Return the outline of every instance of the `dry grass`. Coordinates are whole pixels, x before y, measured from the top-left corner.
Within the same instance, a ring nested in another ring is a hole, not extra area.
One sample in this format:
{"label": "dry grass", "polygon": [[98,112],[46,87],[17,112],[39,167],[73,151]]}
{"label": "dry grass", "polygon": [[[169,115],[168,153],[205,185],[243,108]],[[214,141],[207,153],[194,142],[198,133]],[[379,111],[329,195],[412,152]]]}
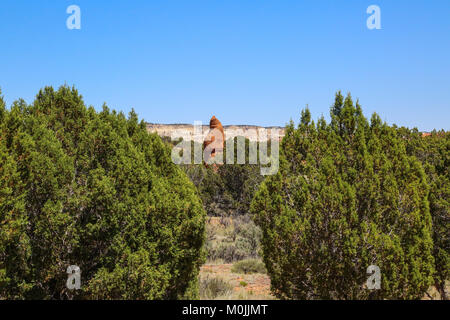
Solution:
{"label": "dry grass", "polygon": [[[216,277],[222,279],[231,285],[232,291],[222,295],[215,297],[215,299],[222,300],[273,300],[274,298],[270,292],[270,278],[265,274],[240,274],[231,272],[232,264],[209,264],[202,266],[200,273],[200,282],[207,277],[211,278]],[[245,286],[241,285],[246,282]]]}

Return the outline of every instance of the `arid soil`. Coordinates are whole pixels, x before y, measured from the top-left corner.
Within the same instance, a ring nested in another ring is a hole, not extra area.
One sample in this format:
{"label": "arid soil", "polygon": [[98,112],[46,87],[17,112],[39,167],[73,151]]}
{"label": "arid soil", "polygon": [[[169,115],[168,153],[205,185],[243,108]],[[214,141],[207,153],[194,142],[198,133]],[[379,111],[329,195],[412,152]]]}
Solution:
{"label": "arid soil", "polygon": [[220,277],[232,285],[234,291],[227,297],[221,297],[223,298],[252,300],[267,299],[271,300],[275,298],[270,294],[270,280],[267,274],[236,274],[231,272],[232,264],[207,264],[201,267],[200,277],[204,277],[208,276],[213,277]]}

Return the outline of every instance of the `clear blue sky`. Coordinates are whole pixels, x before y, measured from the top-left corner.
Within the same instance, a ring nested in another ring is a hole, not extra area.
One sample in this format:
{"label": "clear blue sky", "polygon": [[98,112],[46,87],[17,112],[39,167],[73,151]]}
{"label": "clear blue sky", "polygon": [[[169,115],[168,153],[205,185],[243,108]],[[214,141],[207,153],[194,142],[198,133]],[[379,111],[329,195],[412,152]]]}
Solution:
{"label": "clear blue sky", "polygon": [[[359,98],[367,117],[376,110],[386,121],[427,131],[434,128],[450,130],[450,0],[444,0],[344,0],[340,1],[226,0],[183,1],[131,0],[0,0],[0,85],[8,104],[20,97],[31,103],[40,88],[46,85],[60,86],[65,83],[76,86],[82,94],[86,103],[100,109],[104,101],[112,108],[128,112],[133,107],[145,121],[161,123],[193,123],[195,119],[207,122],[214,113],[224,124],[284,125],[291,117],[297,122],[302,108],[308,103],[315,118],[328,115],[336,90],[350,91],[355,98]],[[82,30],[66,29],[66,8],[72,4],[80,5],[82,13]],[[372,4],[380,5],[382,30],[368,30],[366,8]]]}

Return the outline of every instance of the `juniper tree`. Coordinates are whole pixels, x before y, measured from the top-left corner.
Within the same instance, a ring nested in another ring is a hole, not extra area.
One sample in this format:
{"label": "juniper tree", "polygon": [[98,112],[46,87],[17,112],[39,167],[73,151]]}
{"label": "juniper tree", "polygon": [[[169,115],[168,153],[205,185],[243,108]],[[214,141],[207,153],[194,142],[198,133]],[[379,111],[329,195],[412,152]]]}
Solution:
{"label": "juniper tree", "polygon": [[450,278],[450,170],[450,133],[443,131],[434,131],[429,135],[425,136],[416,129],[399,128],[398,131],[399,136],[406,141],[407,151],[409,155],[416,156],[422,163],[426,172],[430,189],[428,198],[430,203],[430,211],[433,223],[433,240],[434,242],[433,255],[435,259],[435,266],[436,272],[434,276],[434,284],[438,290],[442,299],[448,299],[448,292],[446,292],[446,283]]}
{"label": "juniper tree", "polygon": [[[172,299],[197,297],[197,278],[200,265],[204,259],[203,251],[205,214],[195,188],[180,168],[172,163],[169,150],[157,135],[147,133],[144,122],[140,122],[133,111],[128,118],[104,106],[100,113],[86,106],[75,88],[62,87],[58,90],[48,87],[40,91],[32,105],[27,105],[22,101],[15,103],[2,117],[0,147],[0,207],[1,211],[0,240],[0,298],[54,299],[80,298],[89,299]],[[81,268],[82,288],[78,291],[69,291],[66,287],[66,268],[75,264]]]}
{"label": "juniper tree", "polygon": [[[263,182],[252,203],[256,223],[262,228],[263,234],[262,244],[264,261],[271,279],[272,289],[276,296],[283,299],[375,299],[394,298],[411,299],[421,298],[432,281],[433,267],[431,221],[427,196],[428,188],[424,170],[416,158],[407,155],[404,142],[396,134],[396,130],[382,122],[378,115],[373,114],[370,124],[363,115],[359,103],[354,104],[350,94],[344,100],[339,92],[331,112],[331,123],[327,124],[323,117],[316,123],[310,120],[310,111],[305,109],[297,129],[292,121],[286,128],[285,136],[281,144],[280,169],[276,175],[269,177]],[[366,287],[366,270],[371,265],[377,265],[381,270],[382,277],[381,290],[370,291]]]}

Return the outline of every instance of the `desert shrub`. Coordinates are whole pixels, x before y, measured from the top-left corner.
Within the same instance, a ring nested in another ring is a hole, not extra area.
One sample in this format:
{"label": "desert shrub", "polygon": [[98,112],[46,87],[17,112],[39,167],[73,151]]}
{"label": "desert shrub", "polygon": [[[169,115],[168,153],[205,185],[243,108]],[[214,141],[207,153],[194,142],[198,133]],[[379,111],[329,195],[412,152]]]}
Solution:
{"label": "desert shrub", "polygon": [[204,300],[212,300],[222,296],[226,296],[232,294],[233,287],[227,282],[223,279],[218,277],[207,276],[200,279],[200,298]]}
{"label": "desert shrub", "polygon": [[257,273],[266,273],[266,270],[263,262],[259,260],[255,259],[246,259],[248,260],[244,260],[234,263],[231,270],[234,273],[248,274]]}
{"label": "desert shrub", "polygon": [[[243,216],[239,216],[233,219],[227,218],[220,219],[220,224],[216,225],[208,224],[206,229],[208,236],[206,244],[207,257],[209,261],[222,260],[226,263],[230,263],[241,260],[251,258],[255,258],[259,257],[261,231],[251,219],[248,214]],[[223,233],[223,236],[218,235]]]}
{"label": "desert shrub", "polygon": [[[156,134],[147,134],[145,123],[139,120],[133,111],[128,118],[104,106],[101,113],[87,107],[76,90],[64,86],[56,91],[50,87],[41,90],[32,105],[17,100],[8,111],[0,97],[0,299],[68,299],[75,298],[96,299],[163,299],[194,298],[198,296],[198,273],[204,258],[203,250],[205,221],[205,213],[195,187],[179,167],[172,163],[169,149]],[[81,268],[82,288],[76,292],[66,289],[67,269],[72,264]]]}
{"label": "desert shrub", "polygon": [[[331,123],[327,123],[323,117],[315,124],[308,109],[302,112],[300,124],[296,129],[292,121],[287,127],[281,146],[280,169],[277,174],[269,177],[262,183],[252,203],[252,210],[263,233],[262,243],[263,257],[274,293],[281,299],[420,299],[433,281],[434,265],[433,255],[432,222],[429,206],[427,178],[420,161],[406,153],[404,140],[397,135],[396,129],[382,122],[379,116],[374,114],[370,122],[364,117],[358,103],[354,104],[350,95],[345,100],[339,92],[331,111]],[[367,268],[371,265],[376,265],[381,269],[382,281],[380,290],[367,290],[364,285],[367,280]]]}
{"label": "desert shrub", "polygon": [[209,223],[207,223],[206,228],[206,241],[209,242],[213,241],[216,237],[217,231],[218,228],[213,225],[212,225]]}
{"label": "desert shrub", "polygon": [[239,216],[233,219],[233,232],[232,237],[236,243],[237,247],[242,251],[246,252],[246,258],[257,258],[259,255],[260,245],[262,234],[261,230],[254,222],[251,218],[249,214],[245,215]]}
{"label": "desert shrub", "polygon": [[246,256],[246,252],[238,248],[236,244],[232,242],[221,241],[219,242],[207,245],[206,249],[207,251],[207,258],[212,261],[217,260],[222,260],[226,263],[230,263],[244,259]]}

